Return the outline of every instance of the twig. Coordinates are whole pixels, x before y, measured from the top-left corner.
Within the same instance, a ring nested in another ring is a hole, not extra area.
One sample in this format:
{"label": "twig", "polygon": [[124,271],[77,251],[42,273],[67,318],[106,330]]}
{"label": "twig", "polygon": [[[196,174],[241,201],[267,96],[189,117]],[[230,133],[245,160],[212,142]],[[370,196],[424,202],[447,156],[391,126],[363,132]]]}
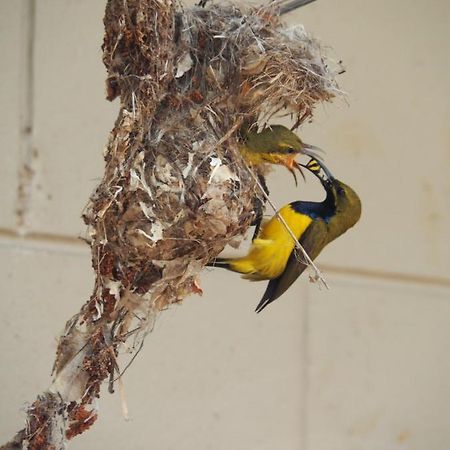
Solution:
{"label": "twig", "polygon": [[[121,402],[122,412],[123,417],[125,421],[129,421],[129,413],[124,385],[121,375],[117,379],[118,383]],[[120,374],[120,371],[116,357],[113,349],[110,346],[109,349],[114,366],[115,370],[116,371],[112,370],[109,385],[109,392],[114,394],[114,390],[112,389],[113,383],[115,380],[113,379],[115,371]]]}
{"label": "twig", "polygon": [[118,380],[119,391],[120,395],[122,409],[122,413],[125,421],[129,421],[129,413],[124,386],[121,376]]}

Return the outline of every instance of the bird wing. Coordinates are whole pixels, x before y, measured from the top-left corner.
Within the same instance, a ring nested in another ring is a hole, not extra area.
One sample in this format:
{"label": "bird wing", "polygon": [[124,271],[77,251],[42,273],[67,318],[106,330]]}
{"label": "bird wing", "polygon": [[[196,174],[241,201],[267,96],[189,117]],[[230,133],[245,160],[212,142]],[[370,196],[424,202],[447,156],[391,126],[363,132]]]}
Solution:
{"label": "bird wing", "polygon": [[[303,272],[307,266],[304,261],[304,258],[300,250],[294,249],[289,258],[285,269],[281,275],[269,282],[265,292],[255,311],[259,312],[272,302],[282,295],[294,282]],[[310,258],[314,260],[327,243],[327,226],[323,220],[314,220],[307,228],[299,240],[300,243]]]}

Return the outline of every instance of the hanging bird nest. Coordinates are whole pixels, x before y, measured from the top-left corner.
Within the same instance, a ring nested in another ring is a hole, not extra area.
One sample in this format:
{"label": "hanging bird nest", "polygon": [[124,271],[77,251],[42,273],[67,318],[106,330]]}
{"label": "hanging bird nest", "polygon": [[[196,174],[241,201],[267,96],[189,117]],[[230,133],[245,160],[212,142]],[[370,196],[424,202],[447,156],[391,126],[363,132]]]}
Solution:
{"label": "hanging bird nest", "polygon": [[196,278],[206,263],[216,257],[230,241],[244,234],[255,218],[255,207],[263,202],[263,196],[247,166],[243,162],[238,149],[238,131],[243,123],[252,125],[267,120],[280,111],[292,113],[298,125],[311,116],[317,102],[331,100],[338,92],[333,72],[328,69],[318,42],[307,35],[301,26],[287,28],[281,22],[275,6],[252,8],[223,3],[177,10],[174,1],[134,0],[109,0],[106,7],[103,59],[108,72],[107,93],[109,101],[120,96],[121,108],[105,152],[105,172],[102,180],[92,196],[83,216],[88,228],[96,281],[92,296],[79,313],[70,320],[60,341],[51,389],[39,397],[29,410],[30,419],[25,435],[31,442],[44,439],[56,448],[64,441],[82,432],[96,420],[94,399],[99,396],[100,384],[109,377],[111,391],[114,380],[119,374],[116,358],[123,343],[127,341],[132,357],[136,354],[159,312],[190,294],[201,292]]}
{"label": "hanging bird nest", "polygon": [[[111,0],[108,5],[105,18],[104,62],[108,71],[108,95],[110,99],[120,96],[122,108],[107,147],[105,176],[93,196],[84,218],[90,229],[94,268],[98,270],[97,290],[88,306],[97,321],[107,308],[113,313],[126,310],[124,321],[133,321],[136,328],[145,332],[155,312],[199,289],[196,277],[204,265],[218,255],[231,239],[243,234],[255,218],[255,205],[262,202],[262,195],[238,151],[238,129],[243,122],[254,124],[284,109],[296,116],[298,124],[310,116],[317,102],[331,99],[338,91],[334,79],[322,57],[321,46],[299,26],[287,28],[282,25],[274,7],[242,8],[232,4],[213,4],[206,8],[197,7],[176,11],[173,4],[144,0],[124,2]],[[129,323],[120,329],[129,331]]]}

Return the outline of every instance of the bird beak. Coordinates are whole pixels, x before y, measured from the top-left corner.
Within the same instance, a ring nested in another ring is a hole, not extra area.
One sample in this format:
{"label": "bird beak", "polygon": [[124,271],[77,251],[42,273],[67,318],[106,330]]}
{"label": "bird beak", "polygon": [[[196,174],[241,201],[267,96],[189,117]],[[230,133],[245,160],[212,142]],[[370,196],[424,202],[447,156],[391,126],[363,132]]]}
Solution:
{"label": "bird beak", "polygon": [[325,151],[318,147],[313,145],[302,142],[302,149],[301,153],[302,153],[314,159],[322,161],[323,159],[322,157],[317,154],[320,153],[325,153]]}
{"label": "bird beak", "polygon": [[307,169],[315,175],[320,179],[322,183],[332,183],[335,178],[329,170],[322,161],[320,161],[315,158],[311,158],[311,159],[306,165],[300,164],[301,167]]}
{"label": "bird beak", "polygon": [[327,179],[330,183],[334,181],[336,179],[327,167],[323,162],[324,161],[320,161],[319,164],[321,166],[322,170],[327,178]]}
{"label": "bird beak", "polygon": [[302,170],[300,165],[295,160],[295,156],[297,155],[294,155],[286,160],[286,164],[285,165],[289,171],[290,171],[294,178],[296,188],[298,185],[298,183],[296,174],[295,170],[298,170],[302,176],[304,180],[306,180],[305,176]]}

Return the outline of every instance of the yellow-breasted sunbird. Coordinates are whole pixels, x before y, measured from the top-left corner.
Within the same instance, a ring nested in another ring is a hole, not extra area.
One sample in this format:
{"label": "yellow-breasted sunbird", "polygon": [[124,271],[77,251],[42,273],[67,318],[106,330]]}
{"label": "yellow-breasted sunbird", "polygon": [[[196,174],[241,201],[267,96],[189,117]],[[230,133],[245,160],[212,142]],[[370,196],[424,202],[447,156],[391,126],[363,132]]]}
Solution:
{"label": "yellow-breasted sunbird", "polygon": [[[333,177],[329,171],[324,165],[313,158],[304,166],[319,178],[326,192],[326,199],[321,202],[295,201],[284,206],[278,212],[282,217],[299,242],[312,260],[316,258],[327,244],[333,241],[357,223],[361,214],[361,202],[355,191],[347,185]],[[270,280],[263,296],[255,311],[259,312],[283,294],[303,272],[307,266],[301,254],[297,249],[294,241],[284,225],[275,214],[269,221],[262,225],[260,232],[254,240],[247,255],[239,258],[218,258],[209,265],[225,268],[242,274],[243,278],[255,281]]]}
{"label": "yellow-breasted sunbird", "polygon": [[247,162],[253,165],[257,165],[265,163],[282,165],[288,168],[294,177],[296,185],[297,181],[295,170],[298,170],[302,175],[301,166],[294,160],[298,155],[304,154],[316,159],[318,158],[317,152],[322,151],[318,147],[305,143],[292,131],[282,125],[270,125],[259,132],[243,127],[240,132],[241,136],[241,142],[239,148],[242,155]]}

